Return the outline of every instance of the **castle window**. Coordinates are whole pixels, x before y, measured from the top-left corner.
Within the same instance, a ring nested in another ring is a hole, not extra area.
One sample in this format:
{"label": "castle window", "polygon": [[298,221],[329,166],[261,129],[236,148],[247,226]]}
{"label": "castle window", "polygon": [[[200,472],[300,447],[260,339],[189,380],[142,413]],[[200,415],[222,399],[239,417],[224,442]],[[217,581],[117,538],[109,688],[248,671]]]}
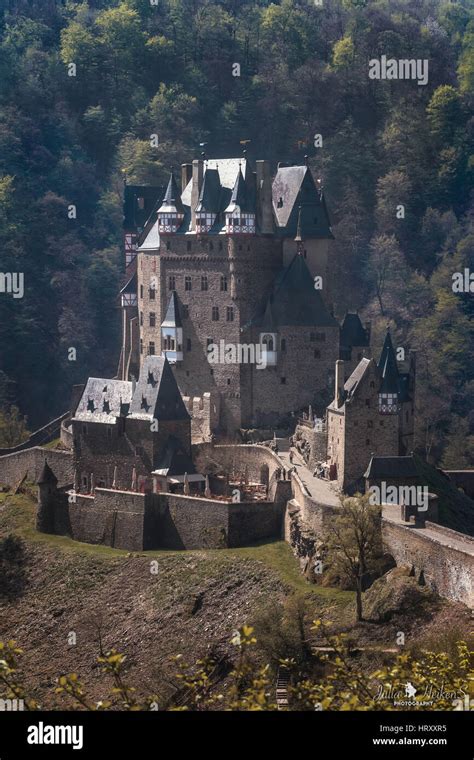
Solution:
{"label": "castle window", "polygon": [[140,312],[140,325],[143,326],[143,312]]}
{"label": "castle window", "polygon": [[155,327],[156,325],[156,315],[154,312],[150,312],[149,317],[149,326],[151,327]]}
{"label": "castle window", "polygon": [[169,250],[170,250],[171,245],[170,241],[166,241],[166,249]]}
{"label": "castle window", "polygon": [[155,355],[155,343],[152,341],[149,342],[149,347],[148,354],[151,355]]}
{"label": "castle window", "polygon": [[149,296],[150,300],[155,300],[155,294],[156,292],[154,287],[150,287],[149,292]]}
{"label": "castle window", "polygon": [[286,377],[281,377],[280,380],[281,384],[286,384]]}
{"label": "castle window", "polygon": [[227,380],[227,385],[230,385],[231,383],[231,381],[229,377]]}
{"label": "castle window", "polygon": [[207,275],[202,275],[201,278],[201,291],[207,291],[208,289],[208,279]]}
{"label": "castle window", "polygon": [[320,350],[316,349],[314,351],[314,358],[320,358],[320,354],[321,356]]}
{"label": "castle window", "polygon": [[221,251],[223,250],[223,245],[222,241],[219,241],[219,247],[218,245],[219,251]]}
{"label": "castle window", "polygon": [[228,307],[227,308],[227,320],[228,322],[232,322],[234,319],[234,310],[232,306]]}
{"label": "castle window", "polygon": [[192,347],[191,340],[189,337],[187,340],[187,351],[191,351]]}
{"label": "castle window", "polygon": [[143,299],[143,286],[141,283],[140,288],[140,298]]}
{"label": "castle window", "polygon": [[281,341],[281,351],[286,351],[286,339],[282,338]]}
{"label": "castle window", "polygon": [[170,276],[169,279],[168,289],[171,291],[176,289],[176,280],[175,276]]}
{"label": "castle window", "polygon": [[88,490],[88,476],[86,475],[82,475],[82,487],[87,490]]}
{"label": "castle window", "polygon": [[219,309],[217,306],[213,306],[215,307],[212,307],[212,321],[219,321]]}
{"label": "castle window", "polygon": [[214,250],[214,246],[213,242],[210,242],[209,245],[209,250],[212,251]]}
{"label": "castle window", "polygon": [[191,251],[192,249],[192,245],[190,241],[187,241],[187,251]]}
{"label": "castle window", "polygon": [[398,398],[398,394],[394,393],[383,393],[379,395],[379,412],[386,414],[394,414],[398,413],[399,409]]}
{"label": "castle window", "polygon": [[211,367],[210,371],[210,375],[213,376],[214,372],[214,371]]}
{"label": "castle window", "polygon": [[191,276],[185,276],[185,291],[191,291],[192,289],[192,281]]}
{"label": "castle window", "polygon": [[227,278],[224,274],[224,276],[221,276],[220,283],[220,290],[226,292],[227,290]]}
{"label": "castle window", "polygon": [[283,199],[280,195],[280,197],[278,201],[277,206],[278,208],[282,208],[283,206]]}
{"label": "castle window", "polygon": [[140,354],[143,354],[143,341],[144,340],[140,339]]}
{"label": "castle window", "polygon": [[209,338],[208,336],[206,343],[207,347],[208,347],[214,343],[213,338]]}

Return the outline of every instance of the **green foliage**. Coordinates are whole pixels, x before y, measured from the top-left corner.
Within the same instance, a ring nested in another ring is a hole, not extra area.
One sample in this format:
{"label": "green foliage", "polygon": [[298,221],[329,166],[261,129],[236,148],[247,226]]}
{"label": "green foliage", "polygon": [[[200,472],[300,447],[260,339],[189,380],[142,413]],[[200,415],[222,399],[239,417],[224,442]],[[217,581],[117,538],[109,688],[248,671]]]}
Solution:
{"label": "green foliage", "polygon": [[0,409],[0,447],[13,447],[27,439],[29,435],[29,431],[27,427],[27,419],[20,414],[19,410],[15,405],[8,408]]}
{"label": "green foliage", "polygon": [[[454,656],[447,653],[422,650],[416,658],[407,653],[399,654],[392,663],[367,675],[349,655],[347,636],[331,634],[328,626],[317,620],[311,628],[333,653],[315,655],[325,666],[323,677],[317,680],[306,678],[291,659],[281,659],[280,666],[289,670],[291,678],[288,693],[290,710],[416,710],[429,692],[431,704],[422,708],[430,710],[455,710],[455,695],[470,694],[474,679],[474,654],[464,640],[456,641]],[[228,709],[234,711],[265,711],[278,709],[274,699],[275,685],[268,666],[256,664],[252,652],[257,641],[252,627],[245,625],[233,634],[232,643],[236,650],[235,665],[225,682],[225,689],[217,676],[213,658],[198,661],[191,667],[178,656],[174,658],[177,669],[176,678],[179,685],[175,699],[165,706],[161,705],[157,695],[151,695],[140,701],[135,696],[136,690],[125,681],[125,656],[114,650],[97,659],[104,678],[113,681],[107,697],[96,702],[90,699],[77,673],[59,676],[55,692],[70,698],[79,709],[94,711],[117,709],[130,711],[167,709],[172,711]],[[42,709],[40,705],[29,697],[19,677],[22,650],[11,641],[6,644],[0,643],[0,694],[8,698],[16,697],[24,700],[28,710]],[[387,693],[398,693],[398,699],[403,701],[407,681],[417,690],[414,707],[397,706]]]}
{"label": "green foliage", "polygon": [[[335,268],[341,283],[334,295],[336,313],[342,316],[346,308],[365,308],[366,317],[390,319],[404,340],[425,342],[423,329],[433,323],[432,305],[438,302],[446,317],[449,311],[436,284],[437,271],[470,234],[474,161],[472,157],[473,11],[469,4],[420,2],[415,4],[344,0],[319,6],[295,1],[209,4],[206,0],[170,0],[155,7],[139,0],[105,0],[69,3],[23,3],[21,14],[2,8],[0,15],[0,237],[3,271],[24,271],[29,296],[22,302],[0,298],[1,365],[14,399],[34,427],[66,408],[72,382],[82,382],[87,375],[114,373],[119,349],[119,324],[114,291],[120,283],[122,182],[163,184],[170,167],[195,158],[203,141],[209,155],[239,155],[242,140],[249,140],[249,157],[301,162],[305,152],[316,175],[322,178],[336,236]],[[367,61],[382,54],[430,59],[430,78],[427,87],[412,87],[412,83],[368,80]],[[441,456],[448,427],[445,414],[464,415],[469,393],[469,352],[457,350],[432,455]],[[470,309],[461,298],[450,331],[450,345],[459,343]],[[77,346],[80,361],[67,362],[66,347]],[[394,205],[405,204],[405,220],[394,219]],[[69,204],[76,204],[77,218],[73,223],[66,217]],[[315,132],[323,134],[323,149],[313,147]],[[232,77],[232,62],[241,63],[241,77]],[[150,147],[150,134],[159,136],[158,147]],[[76,76],[69,76],[69,64],[76,65]]]}

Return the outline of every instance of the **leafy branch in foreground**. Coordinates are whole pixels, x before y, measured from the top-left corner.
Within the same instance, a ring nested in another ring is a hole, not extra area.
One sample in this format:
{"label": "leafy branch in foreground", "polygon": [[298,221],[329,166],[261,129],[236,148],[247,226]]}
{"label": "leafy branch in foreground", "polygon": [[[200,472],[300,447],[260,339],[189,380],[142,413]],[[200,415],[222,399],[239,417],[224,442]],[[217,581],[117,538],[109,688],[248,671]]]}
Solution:
{"label": "leafy branch in foreground", "polygon": [[[325,643],[325,653],[315,651],[313,657],[324,666],[324,673],[318,681],[303,674],[293,659],[280,659],[280,668],[289,671],[288,710],[368,711],[373,710],[443,710],[464,709],[465,697],[474,697],[474,653],[465,641],[456,642],[456,655],[452,658],[445,652],[422,651],[417,659],[409,653],[398,654],[390,664],[368,674],[351,655],[346,636],[333,633],[318,619],[311,628]],[[194,710],[268,711],[277,709],[274,679],[269,665],[262,665],[252,656],[257,642],[252,626],[244,626],[233,634],[231,642],[236,648],[237,653],[233,669],[223,677],[216,659],[208,656],[189,666],[180,655],[173,658],[177,669],[176,678],[180,686],[172,698],[161,703],[155,694],[138,700],[135,689],[126,682],[124,673],[126,656],[114,650],[97,659],[102,671],[113,679],[107,698],[94,702],[87,694],[76,672],[60,676],[54,693],[68,695],[82,710],[122,710],[126,711],[157,710],[185,711]],[[19,678],[19,661],[22,651],[11,641],[6,644],[0,643],[0,697],[23,699],[27,710],[42,709],[36,701],[27,697],[27,690]]]}

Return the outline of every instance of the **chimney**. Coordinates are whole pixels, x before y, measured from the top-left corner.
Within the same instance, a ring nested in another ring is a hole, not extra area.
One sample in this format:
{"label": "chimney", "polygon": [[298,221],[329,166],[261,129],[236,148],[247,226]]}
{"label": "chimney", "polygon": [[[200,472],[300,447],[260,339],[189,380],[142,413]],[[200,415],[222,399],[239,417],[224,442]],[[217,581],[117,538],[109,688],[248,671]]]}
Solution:
{"label": "chimney", "polygon": [[270,163],[268,160],[256,160],[257,205],[257,223],[262,234],[272,234],[274,230],[272,200],[272,185]]}
{"label": "chimney", "polygon": [[193,166],[189,163],[181,164],[181,190],[183,193],[192,177]]}
{"label": "chimney", "polygon": [[335,368],[335,405],[338,409],[342,404],[343,400],[344,382],[344,360],[337,360]]}
{"label": "chimney", "polygon": [[191,206],[191,227],[194,231],[196,228],[196,215],[195,210],[198,204],[200,194],[203,180],[203,167],[204,163],[202,159],[193,160],[192,167],[192,177]]}

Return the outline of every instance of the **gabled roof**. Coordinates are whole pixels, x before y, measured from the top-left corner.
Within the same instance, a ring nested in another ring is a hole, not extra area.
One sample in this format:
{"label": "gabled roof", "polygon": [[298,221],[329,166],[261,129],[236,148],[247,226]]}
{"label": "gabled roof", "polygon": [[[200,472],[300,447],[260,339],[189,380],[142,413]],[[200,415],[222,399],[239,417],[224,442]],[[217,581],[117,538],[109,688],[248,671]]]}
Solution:
{"label": "gabled roof", "polygon": [[179,306],[179,303],[176,291],[173,290],[171,293],[166,313],[165,318],[161,325],[163,327],[182,327],[182,323]]}
{"label": "gabled roof", "polygon": [[242,174],[241,168],[239,166],[239,171],[233,189],[230,201],[225,210],[230,213],[235,209],[236,205],[242,213],[255,213],[256,209],[255,186],[253,181],[253,175],[245,179]]}
{"label": "gabled roof", "polygon": [[129,294],[127,293],[136,294],[137,292],[137,273],[135,272],[119,292],[121,294]]}
{"label": "gabled roof", "polygon": [[289,167],[279,167],[272,186],[273,206],[280,234],[295,237],[298,233],[301,240],[309,238],[333,238],[325,202],[322,193],[315,183],[310,170],[307,166],[291,166]]}
{"label": "gabled roof", "polygon": [[221,209],[221,186],[218,169],[214,169],[206,168],[204,173],[202,185],[198,204],[195,210],[198,212],[204,212],[217,214]]}
{"label": "gabled roof", "polygon": [[364,475],[365,478],[377,479],[406,478],[417,478],[419,475],[413,455],[409,456],[389,456],[387,457],[373,456]]}
{"label": "gabled roof", "polygon": [[378,366],[382,376],[382,380],[379,393],[400,393],[400,381],[397,363],[389,329],[387,331],[381,354],[379,359]]}
{"label": "gabled roof", "polygon": [[319,291],[314,288],[314,282],[302,255],[296,253],[290,264],[277,277],[271,294],[255,318],[251,321],[250,325],[263,326],[265,314],[268,316],[268,300],[275,326],[290,326],[329,327],[338,326],[337,322],[326,307]]}
{"label": "gabled roof", "polygon": [[123,227],[127,230],[139,232],[145,227],[146,223],[156,207],[156,205],[163,193],[163,188],[158,186],[148,186],[124,185],[123,214]]}
{"label": "gabled roof", "polygon": [[196,469],[190,456],[186,453],[178,439],[173,436],[169,436],[161,452],[156,466],[154,472],[160,475],[168,476],[188,474],[196,474]]}
{"label": "gabled roof", "polygon": [[158,210],[158,213],[183,213],[184,210],[180,192],[177,185],[173,172],[171,172],[166,191],[161,205]]}
{"label": "gabled roof", "polygon": [[144,361],[131,403],[128,417],[132,419],[161,420],[180,420],[189,419],[189,414],[184,404],[174,376],[166,357],[158,356],[148,356]]}
{"label": "gabled roof", "polygon": [[85,422],[95,422],[109,424],[115,424],[117,419],[123,412],[122,405],[130,403],[132,396],[132,383],[128,381],[90,377],[87,382],[77,408],[73,419]]}
{"label": "gabled roof", "polygon": [[358,387],[370,365],[375,363],[373,359],[363,358],[356,367],[344,385],[344,389],[346,392],[346,397],[349,398],[353,396],[357,390]]}
{"label": "gabled roof", "polygon": [[340,344],[345,347],[364,346],[369,346],[369,339],[366,331],[362,325],[359,315],[356,313],[347,312],[344,318],[340,333]]}

